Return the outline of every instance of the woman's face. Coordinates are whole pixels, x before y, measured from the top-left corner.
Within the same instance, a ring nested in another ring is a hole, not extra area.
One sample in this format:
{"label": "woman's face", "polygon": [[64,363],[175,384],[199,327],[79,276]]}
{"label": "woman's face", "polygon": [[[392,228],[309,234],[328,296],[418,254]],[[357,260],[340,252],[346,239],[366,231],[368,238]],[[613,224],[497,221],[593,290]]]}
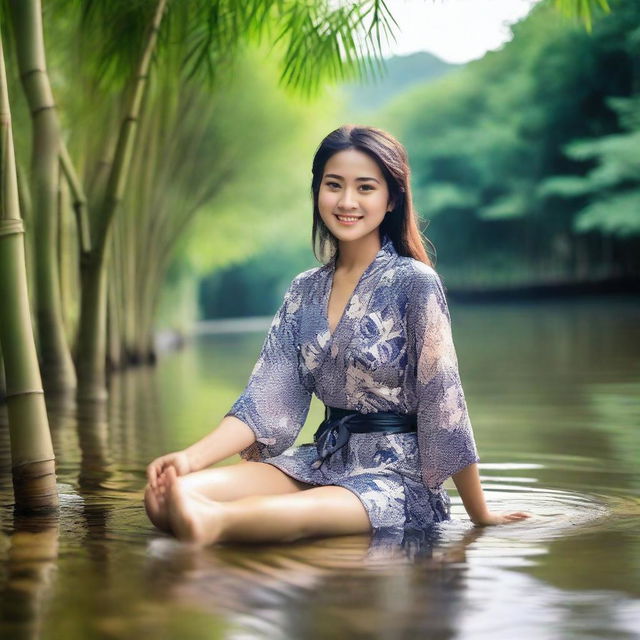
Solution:
{"label": "woman's face", "polygon": [[348,149],[336,153],[330,157],[325,166],[318,196],[318,207],[321,218],[329,230],[338,240],[351,241],[359,239],[376,232],[387,211],[391,209],[388,186],[378,165],[370,156],[356,149]]}

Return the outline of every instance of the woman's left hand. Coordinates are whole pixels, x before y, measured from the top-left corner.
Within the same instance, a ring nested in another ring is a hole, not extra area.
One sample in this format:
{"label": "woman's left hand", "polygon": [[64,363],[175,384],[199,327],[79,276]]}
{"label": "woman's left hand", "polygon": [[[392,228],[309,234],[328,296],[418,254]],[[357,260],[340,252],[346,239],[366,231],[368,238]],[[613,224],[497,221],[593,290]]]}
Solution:
{"label": "woman's left hand", "polygon": [[526,512],[518,511],[519,512],[503,513],[489,513],[485,516],[477,520],[472,520],[476,526],[485,526],[505,524],[517,522],[532,516],[532,514]]}

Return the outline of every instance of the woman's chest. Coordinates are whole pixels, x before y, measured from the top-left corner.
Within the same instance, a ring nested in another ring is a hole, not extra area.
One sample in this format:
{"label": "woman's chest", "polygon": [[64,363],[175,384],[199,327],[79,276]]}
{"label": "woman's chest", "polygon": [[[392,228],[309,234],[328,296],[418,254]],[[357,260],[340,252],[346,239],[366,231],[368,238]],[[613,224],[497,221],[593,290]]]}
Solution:
{"label": "woman's chest", "polygon": [[408,363],[407,309],[408,301],[404,290],[393,286],[393,282],[387,278],[370,287],[357,286],[350,296],[337,296],[333,306],[320,287],[320,295],[310,295],[300,307],[298,351],[303,372],[317,379],[320,375],[338,376],[345,375],[350,369],[352,374],[359,372],[375,381],[387,380],[401,376]]}
{"label": "woman's chest", "polygon": [[334,277],[328,298],[326,311],[327,319],[327,327],[331,335],[334,333],[342,318],[350,301],[354,294],[360,278],[347,277],[343,277],[336,273]]}

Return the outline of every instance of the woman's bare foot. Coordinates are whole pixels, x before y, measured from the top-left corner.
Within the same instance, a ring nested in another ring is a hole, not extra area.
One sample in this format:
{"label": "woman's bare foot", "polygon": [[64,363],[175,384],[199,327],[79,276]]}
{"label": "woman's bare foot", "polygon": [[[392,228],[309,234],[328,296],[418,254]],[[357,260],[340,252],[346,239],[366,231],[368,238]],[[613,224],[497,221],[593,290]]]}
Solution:
{"label": "woman's bare foot", "polygon": [[145,489],[144,501],[146,512],[151,522],[159,529],[167,533],[172,533],[169,521],[167,505],[165,497],[159,488],[155,490],[148,484]]}
{"label": "woman's bare foot", "polygon": [[219,503],[208,499],[195,493],[190,493],[183,488],[177,480],[176,473],[174,467],[169,467],[166,472],[167,480],[166,500],[167,498],[169,524],[175,536],[180,540],[205,545],[210,544],[218,540],[222,532],[222,528],[224,507]]}

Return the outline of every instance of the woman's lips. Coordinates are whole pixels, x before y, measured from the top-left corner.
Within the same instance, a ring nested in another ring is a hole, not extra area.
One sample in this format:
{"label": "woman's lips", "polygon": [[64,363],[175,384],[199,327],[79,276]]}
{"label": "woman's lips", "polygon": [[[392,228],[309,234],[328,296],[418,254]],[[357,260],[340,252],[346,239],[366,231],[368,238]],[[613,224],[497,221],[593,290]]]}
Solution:
{"label": "woman's lips", "polygon": [[350,220],[341,220],[339,216],[336,214],[334,214],[339,223],[343,225],[348,226],[354,225],[363,217],[361,216],[344,216],[347,218],[353,218]]}

